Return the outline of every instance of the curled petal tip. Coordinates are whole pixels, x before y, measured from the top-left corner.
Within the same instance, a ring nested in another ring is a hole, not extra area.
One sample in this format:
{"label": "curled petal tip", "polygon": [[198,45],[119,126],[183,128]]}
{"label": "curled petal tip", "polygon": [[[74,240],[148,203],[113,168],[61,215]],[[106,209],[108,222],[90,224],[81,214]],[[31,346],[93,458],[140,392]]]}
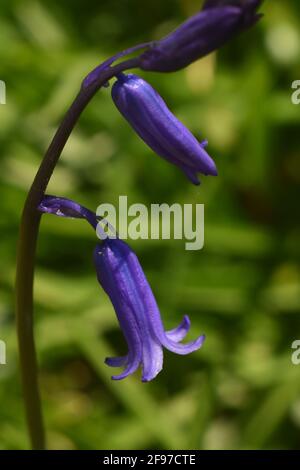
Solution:
{"label": "curled petal tip", "polygon": [[119,381],[122,380],[130,375],[129,373],[123,373],[119,375],[115,375],[111,376],[111,380],[115,381]]}
{"label": "curled petal tip", "polygon": [[143,376],[141,380],[144,383],[148,383],[155,379],[159,372],[158,373],[152,376],[147,377]]}
{"label": "curled petal tip", "polygon": [[179,326],[173,329],[166,332],[166,335],[170,340],[178,342],[182,340],[187,334],[190,328],[191,324],[189,317],[186,315],[184,315],[183,319]]}
{"label": "curled petal tip", "polygon": [[124,356],[120,357],[109,357],[105,358],[105,364],[111,367],[121,367],[125,365],[128,359],[128,357],[127,356]]}
{"label": "curled petal tip", "polygon": [[121,373],[120,374],[111,376],[111,379],[114,380],[121,380],[134,373],[137,369],[139,365],[139,363],[131,363],[133,364],[128,364],[127,368]]}
{"label": "curled petal tip", "polygon": [[153,379],[157,377],[157,375],[161,372],[162,368],[161,366],[160,368],[156,370],[151,373],[143,374],[142,379],[141,379],[144,383],[152,381]]}
{"label": "curled petal tip", "polygon": [[184,315],[183,320],[182,324],[183,323],[185,327],[186,328],[190,328],[191,324],[191,323],[190,319],[188,315]]}
{"label": "curled petal tip", "polygon": [[211,168],[208,174],[210,176],[218,176],[218,171],[216,167],[217,166],[215,166]]}
{"label": "curled petal tip", "polygon": [[213,160],[211,158],[207,165],[205,174],[211,176],[218,176],[218,171],[216,166]]}
{"label": "curled petal tip", "polygon": [[166,335],[162,341],[165,347],[172,352],[173,352],[180,355],[186,355],[191,353],[199,349],[200,349],[203,344],[205,339],[205,335],[201,335],[203,336],[199,336],[196,340],[183,344],[185,343],[177,343],[168,339]]}

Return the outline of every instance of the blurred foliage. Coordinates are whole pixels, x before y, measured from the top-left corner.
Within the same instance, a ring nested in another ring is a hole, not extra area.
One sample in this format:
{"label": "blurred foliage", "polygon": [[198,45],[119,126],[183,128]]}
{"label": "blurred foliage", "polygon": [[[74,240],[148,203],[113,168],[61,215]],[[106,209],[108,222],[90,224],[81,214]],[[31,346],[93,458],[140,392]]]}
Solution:
{"label": "blurred foliage", "polygon": [[[49,448],[76,449],[159,448],[166,449],[299,448],[300,418],[300,368],[291,364],[291,342],[300,337],[299,150],[300,108],[291,104],[291,82],[300,78],[300,2],[295,0],[266,0],[262,9],[266,15],[258,25],[219,52],[192,65],[186,70],[170,75],[148,74],[147,78],[164,97],[172,109],[197,136],[209,138],[209,153],[217,160],[219,178],[205,178],[200,188],[193,187],[178,170],[155,156],[134,134],[112,105],[109,89],[102,90],[86,110],[66,148],[49,187],[49,193],[70,197],[92,208],[104,202],[117,204],[119,195],[128,195],[129,203],[205,203],[205,247],[201,252],[184,251],[184,241],[135,241],[130,244],[136,250],[157,297],[166,326],[173,327],[184,313],[189,313],[192,321],[192,336],[205,331],[208,340],[202,350],[185,358],[165,352],[165,369],[151,384],[141,384],[139,374],[117,383],[110,381],[111,369],[103,364],[104,356],[125,352],[125,345],[111,305],[97,284],[91,258],[96,239],[85,222],[64,220],[44,216],[40,234],[35,291],[36,307],[36,333],[42,392]],[[162,35],[200,7],[199,1],[81,0],[1,0],[0,78],[7,84],[7,104],[0,106],[1,169],[0,178],[1,213],[0,338],[7,342],[7,366],[0,366],[0,449],[19,449],[28,447],[20,385],[14,322],[13,296],[16,244],[20,214],[26,193],[49,141],[78,88],[81,80],[96,64],[121,49]]]}

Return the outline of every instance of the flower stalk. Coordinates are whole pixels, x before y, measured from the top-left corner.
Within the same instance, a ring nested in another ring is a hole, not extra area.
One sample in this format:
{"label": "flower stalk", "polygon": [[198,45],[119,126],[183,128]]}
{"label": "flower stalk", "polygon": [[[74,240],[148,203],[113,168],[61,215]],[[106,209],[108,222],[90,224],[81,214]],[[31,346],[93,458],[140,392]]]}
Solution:
{"label": "flower stalk", "polygon": [[111,67],[102,70],[97,79],[92,82],[90,86],[82,87],[79,93],[63,119],[44,157],[27,196],[24,206],[21,220],[17,252],[16,285],[15,291],[16,299],[16,316],[21,376],[27,422],[32,448],[41,450],[46,448],[45,437],[38,381],[37,362],[33,325],[33,290],[35,255],[41,214],[36,210],[42,199],[52,174],[66,143],[80,116],[92,98],[99,89],[106,84],[109,79],[121,72],[137,66],[137,59],[133,58]]}

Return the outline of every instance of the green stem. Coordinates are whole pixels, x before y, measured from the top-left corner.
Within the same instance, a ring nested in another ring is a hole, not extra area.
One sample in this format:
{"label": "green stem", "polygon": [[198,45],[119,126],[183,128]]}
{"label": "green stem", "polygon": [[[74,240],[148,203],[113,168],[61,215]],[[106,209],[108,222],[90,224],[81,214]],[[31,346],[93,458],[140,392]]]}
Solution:
{"label": "green stem", "polygon": [[133,58],[103,70],[100,77],[87,88],[82,88],[66,114],[55,135],[42,161],[26,199],[21,220],[17,256],[16,287],[16,306],[17,328],[22,385],[28,428],[33,449],[45,449],[45,437],[38,381],[38,370],[34,338],[33,317],[33,289],[35,258],[40,219],[40,213],[36,210],[42,199],[51,176],[66,143],[81,114],[97,91],[111,78],[121,72],[138,66],[138,59]]}

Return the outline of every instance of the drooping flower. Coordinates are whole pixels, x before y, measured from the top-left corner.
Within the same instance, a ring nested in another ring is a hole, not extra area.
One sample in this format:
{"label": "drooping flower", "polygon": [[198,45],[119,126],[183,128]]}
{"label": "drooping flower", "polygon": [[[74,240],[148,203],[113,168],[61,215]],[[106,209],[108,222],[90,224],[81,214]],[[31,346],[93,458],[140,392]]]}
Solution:
{"label": "drooping flower", "polygon": [[164,38],[156,42],[143,53],[140,55],[140,67],[145,70],[164,72],[170,72],[178,70],[188,65],[222,46],[237,34],[249,28],[257,22],[261,16],[257,11],[263,0],[206,0],[203,10],[193,16]]}
{"label": "drooping flower", "polygon": [[[128,244],[117,238],[108,238],[101,244],[97,244],[94,253],[94,261],[98,280],[113,304],[117,317],[128,347],[128,353],[122,357],[106,358],[105,363],[112,367],[124,367],[124,371],[118,375],[114,375],[111,379],[120,380],[135,372],[140,365],[143,370],[142,381],[149,381],[155,378],[163,366],[163,347],[177,354],[185,355],[197,350],[201,347],[205,339],[204,334],[191,342],[185,344],[181,343],[191,327],[189,317],[185,315],[180,325],[174,329],[165,332],[157,304],[150,286],[147,280],[137,257]],[[54,196],[45,196],[38,207],[41,212],[53,214],[62,217],[86,219],[95,230],[98,223],[98,217],[90,210],[68,199]]]}
{"label": "drooping flower", "polygon": [[168,108],[164,101],[151,85],[141,78],[133,74],[120,74],[112,89],[112,97],[118,109],[137,133],[148,145],[153,150],[159,155],[171,163],[179,167],[194,184],[199,184],[197,172],[207,175],[217,176],[217,171],[216,166],[213,160],[205,150],[207,144],[206,140],[200,143],[193,135],[174,115]]}
{"label": "drooping flower", "polygon": [[165,331],[163,325],[155,298],[136,255],[126,243],[119,239],[106,239],[103,244],[97,246],[94,252],[94,260],[99,282],[109,297],[114,307],[119,322],[128,346],[128,353],[121,357],[107,358],[106,362],[109,366],[116,367],[124,366],[124,370],[121,374],[111,377],[116,380],[122,379],[135,372],[138,367],[142,366],[143,372],[142,381],[149,381],[155,378],[163,366],[163,347],[177,354],[185,355],[197,350],[202,346],[205,337],[201,336],[189,343],[182,344],[181,340],[185,337],[190,327],[189,317],[185,315],[180,325],[173,330]]}

